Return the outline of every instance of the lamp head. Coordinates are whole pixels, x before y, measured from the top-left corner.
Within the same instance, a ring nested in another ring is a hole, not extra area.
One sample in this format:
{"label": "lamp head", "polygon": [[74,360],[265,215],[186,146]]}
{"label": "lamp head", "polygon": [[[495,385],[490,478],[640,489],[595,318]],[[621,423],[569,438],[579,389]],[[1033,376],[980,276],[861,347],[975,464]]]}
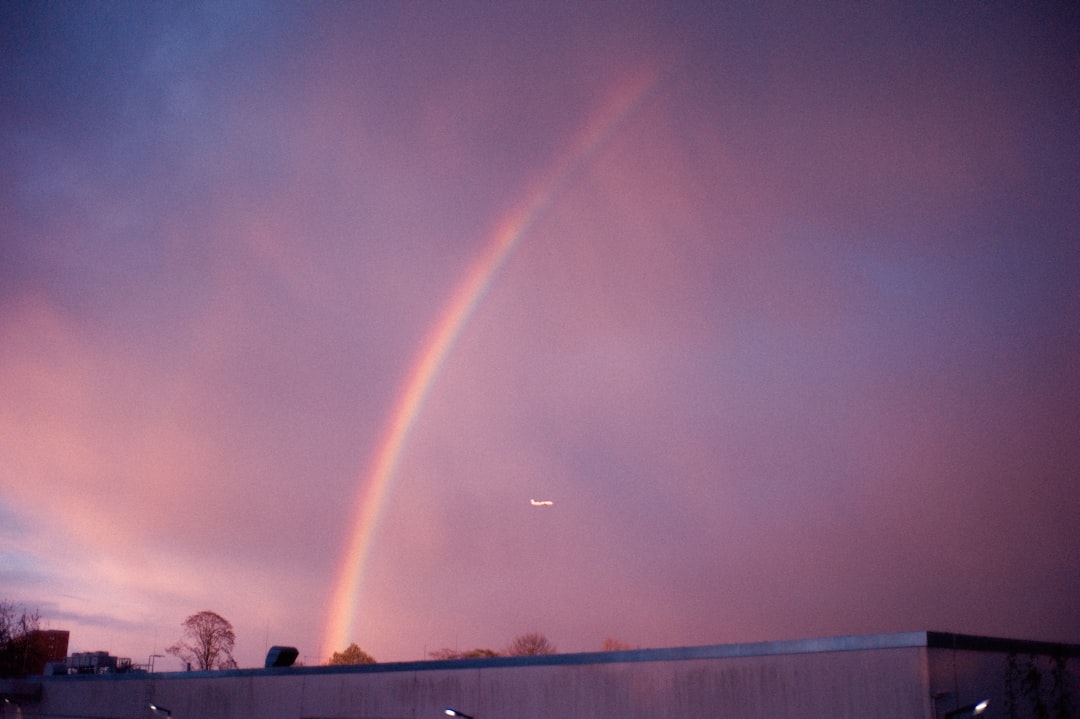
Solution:
{"label": "lamp head", "polygon": [[953,719],[954,717],[971,716],[976,716],[982,714],[988,706],[988,698],[981,701],[963,706],[945,713],[945,719]]}

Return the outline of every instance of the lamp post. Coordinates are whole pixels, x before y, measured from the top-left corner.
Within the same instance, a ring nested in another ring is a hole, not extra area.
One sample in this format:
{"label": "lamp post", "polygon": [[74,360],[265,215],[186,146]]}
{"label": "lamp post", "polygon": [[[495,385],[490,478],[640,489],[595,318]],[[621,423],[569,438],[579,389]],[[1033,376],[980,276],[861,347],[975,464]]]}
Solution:
{"label": "lamp post", "polygon": [[474,719],[474,717],[463,713],[453,708],[447,707],[443,712],[448,716],[456,717],[460,717],[463,719]]}
{"label": "lamp post", "polygon": [[153,711],[157,713],[163,714],[168,717],[171,717],[171,711],[168,709],[152,703],[148,707]]}

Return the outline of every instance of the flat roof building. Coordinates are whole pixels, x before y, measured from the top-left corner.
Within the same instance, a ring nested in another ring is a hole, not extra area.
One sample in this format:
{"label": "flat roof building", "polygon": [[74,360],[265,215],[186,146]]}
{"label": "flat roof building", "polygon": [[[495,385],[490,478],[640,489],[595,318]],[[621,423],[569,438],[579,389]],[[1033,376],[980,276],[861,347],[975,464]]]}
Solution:
{"label": "flat roof building", "polygon": [[37,698],[22,705],[22,717],[152,717],[151,703],[175,719],[237,719],[255,716],[265,719],[371,719],[439,717],[448,707],[474,719],[578,717],[632,719],[723,717],[730,719],[865,719],[869,717],[940,719],[980,715],[983,719],[1068,718],[1080,716],[1080,646],[931,632],[906,633],[662,649],[337,666],[270,668],[181,673],[45,677],[17,686],[0,682],[0,691]]}

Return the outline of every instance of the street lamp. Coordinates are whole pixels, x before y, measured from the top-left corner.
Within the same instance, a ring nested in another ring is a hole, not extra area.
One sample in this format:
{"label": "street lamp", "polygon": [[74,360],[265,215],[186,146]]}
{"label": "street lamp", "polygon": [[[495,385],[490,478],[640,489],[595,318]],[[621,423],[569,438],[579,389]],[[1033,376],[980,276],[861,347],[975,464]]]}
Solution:
{"label": "street lamp", "polygon": [[984,699],[976,703],[969,704],[947,712],[944,715],[944,719],[953,719],[954,717],[971,716],[976,716],[982,714],[986,709],[988,705],[988,699]]}
{"label": "street lamp", "polygon": [[170,710],[155,704],[151,703],[149,707],[152,711],[163,714],[166,716],[171,717],[171,712]]}
{"label": "street lamp", "polygon": [[454,717],[460,717],[463,719],[475,719],[470,716],[452,708],[448,707],[443,711],[446,715]]}

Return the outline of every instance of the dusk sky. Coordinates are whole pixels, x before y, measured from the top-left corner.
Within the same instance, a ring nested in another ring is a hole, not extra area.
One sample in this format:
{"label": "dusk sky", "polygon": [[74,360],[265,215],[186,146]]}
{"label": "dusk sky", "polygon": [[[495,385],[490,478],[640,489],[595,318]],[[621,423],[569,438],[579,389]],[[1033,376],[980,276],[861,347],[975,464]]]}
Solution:
{"label": "dusk sky", "polygon": [[0,20],[0,597],[39,610],[44,627],[71,630],[70,651],[103,650],[141,662],[179,639],[185,616],[212,609],[235,624],[239,666],[261,666],[269,644],[295,645],[310,665],[355,642],[380,661],[417,660],[440,648],[502,648],[522,632],[540,631],[562,652],[598,650],[607,636],[637,648],[928,630],[1080,643],[1080,14],[1074,3],[927,3],[257,3],[2,3]]}

